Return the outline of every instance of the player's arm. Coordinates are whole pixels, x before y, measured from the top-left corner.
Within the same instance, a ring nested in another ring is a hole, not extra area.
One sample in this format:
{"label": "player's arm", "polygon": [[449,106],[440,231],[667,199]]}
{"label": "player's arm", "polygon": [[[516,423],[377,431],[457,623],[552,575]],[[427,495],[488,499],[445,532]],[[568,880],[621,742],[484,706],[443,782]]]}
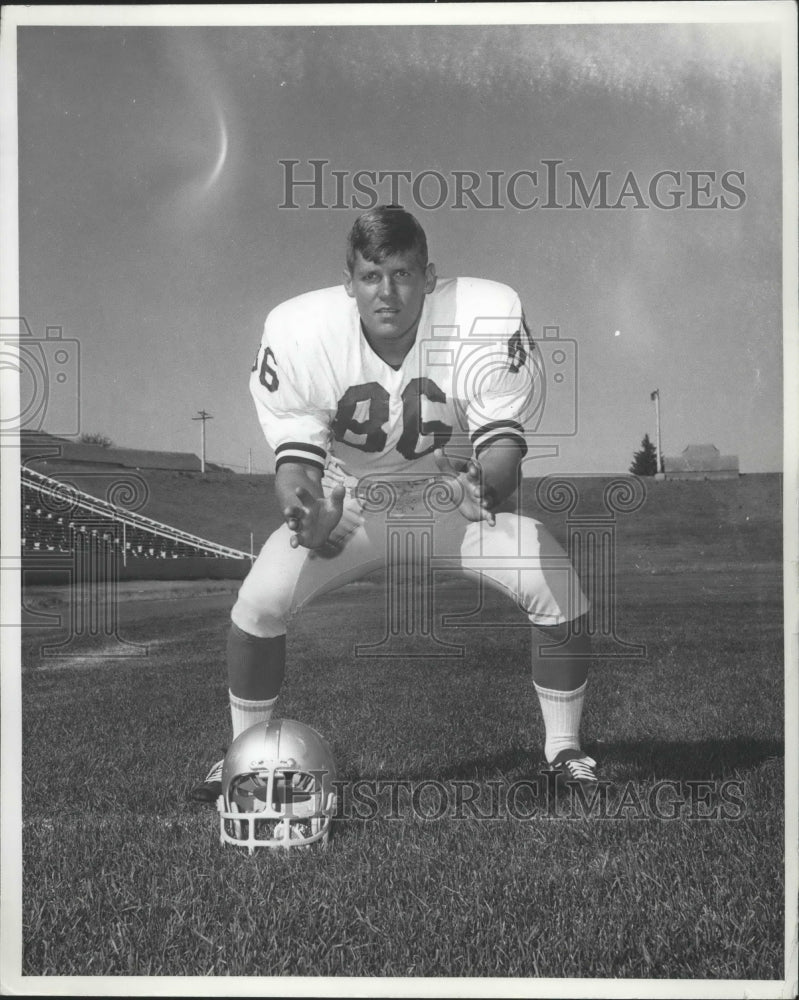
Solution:
{"label": "player's arm", "polygon": [[480,451],[479,459],[473,460],[472,464],[477,466],[480,472],[481,500],[484,509],[492,513],[518,489],[521,463],[527,449],[514,438],[499,438]]}
{"label": "player's arm", "polygon": [[312,549],[320,549],[327,545],[342,516],[345,489],[337,486],[328,497],[324,496],[322,485],[322,470],[315,466],[297,462],[284,461],[277,468],[275,479],[276,496],[285,521],[292,533],[291,544],[294,548],[301,546]]}
{"label": "player's arm", "polygon": [[[480,357],[480,349],[470,358],[469,371],[485,366],[486,377],[481,381],[479,403],[467,397],[467,411],[474,455],[458,473],[464,496],[460,506],[461,513],[469,520],[486,520],[492,527],[495,523],[495,511],[519,487],[521,462],[527,451],[523,421],[534,391],[534,372],[528,362],[533,346],[518,296],[513,292],[508,307],[508,320],[494,332],[499,344],[507,349],[506,364],[498,364],[497,348],[493,345],[487,349],[484,357]],[[445,472],[455,472],[445,455],[442,460],[436,455],[439,468]]]}
{"label": "player's arm", "polygon": [[472,458],[465,462],[461,460],[457,465],[439,448],[435,453],[435,459],[441,472],[458,480],[459,511],[469,521],[486,520],[492,527],[495,523],[495,511],[518,487],[520,462],[524,454],[524,448],[512,438],[500,438],[483,448],[478,459]]}
{"label": "player's arm", "polygon": [[[260,347],[250,375],[250,389],[267,442],[275,453],[275,492],[280,511],[291,532],[291,547],[324,548],[342,518],[344,489],[336,489],[326,498],[322,485],[330,438],[329,402],[314,389],[310,371],[313,367],[314,338],[302,350],[293,331],[315,321],[314,314],[298,313],[296,303],[290,302],[277,307],[267,317]],[[337,534],[341,535],[347,525],[343,525]]]}

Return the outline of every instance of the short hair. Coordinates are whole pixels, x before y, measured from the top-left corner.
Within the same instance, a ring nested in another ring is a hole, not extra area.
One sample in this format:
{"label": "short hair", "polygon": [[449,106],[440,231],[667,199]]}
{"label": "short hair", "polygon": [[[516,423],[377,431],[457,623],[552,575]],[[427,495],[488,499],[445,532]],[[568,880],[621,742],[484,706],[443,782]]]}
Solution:
{"label": "short hair", "polygon": [[415,217],[398,205],[391,204],[375,207],[358,217],[348,235],[346,260],[350,273],[354,269],[357,252],[366,260],[378,263],[395,254],[414,250],[421,266],[425,269],[428,263],[427,239],[424,230]]}

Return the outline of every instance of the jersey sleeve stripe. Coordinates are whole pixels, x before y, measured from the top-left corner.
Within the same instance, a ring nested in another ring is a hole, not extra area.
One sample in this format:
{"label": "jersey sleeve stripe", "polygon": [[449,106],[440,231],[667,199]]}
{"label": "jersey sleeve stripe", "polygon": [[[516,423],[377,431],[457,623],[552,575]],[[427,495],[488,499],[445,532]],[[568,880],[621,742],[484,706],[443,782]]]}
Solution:
{"label": "jersey sleeve stripe", "polygon": [[524,429],[522,425],[516,421],[510,420],[497,420],[484,425],[480,427],[472,433],[471,440],[475,445],[479,438],[488,433],[493,433],[497,430],[501,429],[506,432],[515,432],[522,436],[524,435]]}
{"label": "jersey sleeve stripe", "polygon": [[324,462],[326,458],[326,452],[323,448],[303,442],[284,442],[275,448],[275,454],[279,455],[288,450],[297,451],[310,454],[316,456]]}
{"label": "jersey sleeve stripe", "polygon": [[527,453],[528,449],[527,444],[524,438],[513,432],[508,431],[504,432],[500,431],[495,435],[486,440],[484,440],[474,447],[474,456],[476,458],[490,445],[501,439],[505,439],[512,440],[519,449],[523,458]]}
{"label": "jersey sleeve stripe", "polygon": [[520,423],[510,420],[500,420],[491,422],[480,427],[471,435],[471,442],[476,448],[478,443],[484,436],[492,436],[501,431],[504,435],[513,434],[517,434],[523,438],[524,436],[524,428]]}
{"label": "jersey sleeve stripe", "polygon": [[492,422],[479,428],[473,433],[471,438],[476,458],[489,444],[501,438],[512,438],[525,455],[527,451],[527,446],[522,425],[515,421],[505,420]]}
{"label": "jersey sleeve stripe", "polygon": [[324,471],[326,463],[326,450],[313,445],[294,442],[280,444],[275,450],[276,462],[276,469],[286,462],[291,462],[310,465]]}
{"label": "jersey sleeve stripe", "polygon": [[285,453],[276,458],[275,469],[279,469],[281,465],[289,463],[309,465],[324,472],[324,463],[314,458],[297,454]]}

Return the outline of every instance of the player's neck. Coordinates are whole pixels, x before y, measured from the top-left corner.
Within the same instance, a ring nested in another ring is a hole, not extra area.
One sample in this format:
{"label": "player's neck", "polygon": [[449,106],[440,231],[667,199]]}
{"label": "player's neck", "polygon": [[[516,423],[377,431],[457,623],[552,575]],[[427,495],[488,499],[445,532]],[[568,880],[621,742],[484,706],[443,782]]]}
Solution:
{"label": "player's neck", "polygon": [[413,337],[405,347],[405,343],[388,345],[380,343],[375,343],[369,338],[368,334],[364,333],[367,342],[374,353],[383,361],[391,367],[398,370],[402,365],[409,352],[413,348],[415,341],[415,331]]}
{"label": "player's neck", "polygon": [[419,318],[416,323],[407,331],[395,340],[388,341],[372,337],[361,323],[362,334],[372,351],[389,366],[395,369],[399,369],[415,344],[419,325]]}

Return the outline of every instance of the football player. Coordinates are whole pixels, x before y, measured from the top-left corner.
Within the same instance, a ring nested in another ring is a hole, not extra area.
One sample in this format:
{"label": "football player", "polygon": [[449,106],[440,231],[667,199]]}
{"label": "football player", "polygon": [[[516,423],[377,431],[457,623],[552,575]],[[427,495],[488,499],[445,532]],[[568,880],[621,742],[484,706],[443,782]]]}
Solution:
{"label": "football player", "polygon": [[[449,557],[467,573],[505,592],[523,608],[531,625],[558,646],[558,656],[548,656],[541,640],[532,642],[533,679],[545,726],[545,758],[555,771],[586,786],[596,782],[595,762],[582,751],[578,734],[591,653],[584,621],[589,607],[567,556],[540,522],[500,508],[519,486],[520,464],[527,450],[523,420],[538,403],[540,373],[518,295],[504,284],[473,278],[439,279],[429,259],[425,232],[413,216],[394,205],[375,207],[358,218],[349,234],[343,285],[305,293],[278,306],[269,314],[249,384],[264,434],[276,457],[275,490],[285,523],[267,540],[241,588],[233,611],[227,646],[227,671],[233,736],[271,717],[285,673],[287,624],[292,614],[313,598],[408,556],[386,551],[385,504],[373,503],[376,488],[390,491],[398,510],[430,510],[431,482],[444,490],[450,502],[435,501],[434,554]],[[195,800],[214,802],[220,792],[221,760],[191,793]],[[458,459],[454,453],[465,440],[469,451]]]}

